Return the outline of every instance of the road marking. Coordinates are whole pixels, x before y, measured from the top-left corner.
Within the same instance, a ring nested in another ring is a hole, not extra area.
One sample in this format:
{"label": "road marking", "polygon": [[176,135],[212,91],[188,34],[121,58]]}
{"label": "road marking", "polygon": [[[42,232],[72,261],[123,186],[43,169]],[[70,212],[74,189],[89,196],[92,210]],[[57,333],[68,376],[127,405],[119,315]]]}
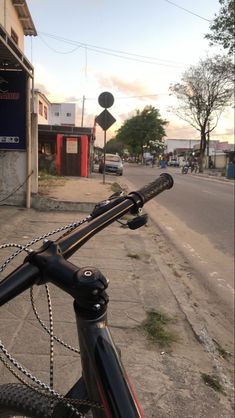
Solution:
{"label": "road marking", "polygon": [[218,276],[219,274],[219,273],[215,271],[208,274],[211,278],[215,277],[218,283],[216,284],[220,287],[227,287],[232,294],[234,294],[235,292],[232,286],[229,285],[225,280],[225,279],[218,277],[215,276]]}
{"label": "road marking", "polygon": [[212,192],[207,190],[203,190],[201,191],[207,194],[211,194],[214,195],[216,194]]}
{"label": "road marking", "polygon": [[175,229],[169,226],[166,226],[166,229],[172,232],[172,231],[176,230]]}
{"label": "road marking", "polygon": [[201,257],[199,253],[197,253],[195,249],[192,247],[191,246],[191,245],[187,243],[183,243],[184,248],[186,248],[190,252],[192,257],[196,257],[202,265],[203,264],[208,264],[207,261],[206,261]]}
{"label": "road marking", "polygon": [[[215,271],[208,274],[212,277],[217,276],[218,276],[218,272]],[[222,279],[217,279],[220,280],[224,280]]]}

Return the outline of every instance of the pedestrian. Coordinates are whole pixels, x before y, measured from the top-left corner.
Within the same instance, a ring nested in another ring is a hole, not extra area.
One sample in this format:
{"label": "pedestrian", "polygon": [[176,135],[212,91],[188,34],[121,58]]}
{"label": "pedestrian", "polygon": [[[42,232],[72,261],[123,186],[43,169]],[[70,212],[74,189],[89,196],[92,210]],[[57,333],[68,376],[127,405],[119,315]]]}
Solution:
{"label": "pedestrian", "polygon": [[209,162],[208,166],[209,164],[209,169],[213,169],[214,167],[213,160],[212,162],[212,158],[213,157],[209,156]]}

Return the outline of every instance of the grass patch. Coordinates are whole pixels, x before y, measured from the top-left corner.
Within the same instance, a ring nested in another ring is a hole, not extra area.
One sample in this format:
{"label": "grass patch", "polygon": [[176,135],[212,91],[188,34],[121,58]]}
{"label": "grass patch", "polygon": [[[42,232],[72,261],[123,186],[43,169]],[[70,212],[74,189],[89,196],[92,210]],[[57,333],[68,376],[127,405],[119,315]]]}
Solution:
{"label": "grass patch", "polygon": [[39,174],[38,180],[39,188],[44,189],[42,188],[47,188],[56,186],[60,186],[64,184],[66,180],[65,178],[61,176],[57,176],[46,173],[48,172],[40,171]]}
{"label": "grass patch", "polygon": [[218,377],[214,375],[211,375],[204,373],[201,374],[203,380],[205,384],[209,386],[214,390],[221,393],[225,393],[223,387],[220,382]]}
{"label": "grass patch", "polygon": [[226,361],[227,360],[231,357],[231,353],[225,350],[223,347],[218,344],[217,347],[218,352],[222,358],[223,357]]}
{"label": "grass patch", "polygon": [[166,348],[171,346],[173,342],[178,342],[178,337],[172,331],[167,328],[169,323],[173,322],[173,318],[171,318],[162,312],[148,311],[146,320],[142,323],[141,327],[147,335],[148,339],[162,347],[166,347]]}
{"label": "grass patch", "polygon": [[121,186],[116,182],[115,182],[111,184],[111,191],[114,193],[121,192],[123,190]]}
{"label": "grass patch", "polygon": [[128,257],[135,259],[140,259],[140,256],[136,253],[128,253],[127,256]]}
{"label": "grass patch", "polygon": [[219,354],[223,359],[227,360],[231,357],[231,353],[223,348],[217,341],[213,340],[216,346],[216,348]]}

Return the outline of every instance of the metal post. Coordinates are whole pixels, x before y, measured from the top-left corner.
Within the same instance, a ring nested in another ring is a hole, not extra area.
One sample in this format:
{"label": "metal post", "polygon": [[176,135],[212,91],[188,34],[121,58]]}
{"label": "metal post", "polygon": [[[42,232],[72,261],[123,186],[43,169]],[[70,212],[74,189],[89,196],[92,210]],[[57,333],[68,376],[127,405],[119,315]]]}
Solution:
{"label": "metal post", "polygon": [[105,184],[105,169],[106,153],[106,130],[104,130],[104,162],[103,177],[103,184]]}
{"label": "metal post", "polygon": [[83,96],[82,103],[82,112],[81,123],[81,127],[83,127],[84,117],[84,112],[85,100],[85,96]]}

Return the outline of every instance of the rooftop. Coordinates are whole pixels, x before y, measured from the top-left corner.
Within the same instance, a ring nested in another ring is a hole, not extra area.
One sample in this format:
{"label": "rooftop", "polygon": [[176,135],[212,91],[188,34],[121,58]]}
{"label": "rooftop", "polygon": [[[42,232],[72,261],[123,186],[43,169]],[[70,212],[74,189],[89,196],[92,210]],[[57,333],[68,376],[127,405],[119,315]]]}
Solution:
{"label": "rooftop", "polygon": [[30,13],[27,4],[25,0],[12,0],[12,3],[15,8],[18,15],[18,17],[22,25],[24,32],[25,35],[36,36],[37,36],[36,28],[35,27]]}

